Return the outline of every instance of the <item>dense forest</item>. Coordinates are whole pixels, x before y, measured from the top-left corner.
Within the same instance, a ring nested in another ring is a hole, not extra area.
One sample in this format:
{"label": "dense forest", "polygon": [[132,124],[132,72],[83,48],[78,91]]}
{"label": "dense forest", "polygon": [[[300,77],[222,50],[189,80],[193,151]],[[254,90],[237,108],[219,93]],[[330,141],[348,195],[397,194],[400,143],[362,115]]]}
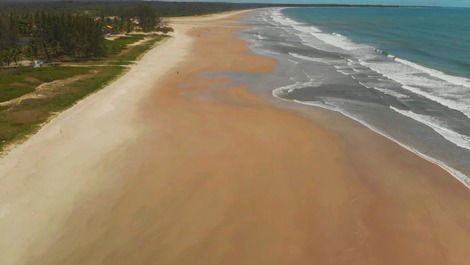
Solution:
{"label": "dense forest", "polygon": [[128,33],[138,31],[147,32],[159,30],[166,31],[158,27],[160,22],[159,17],[151,5],[140,3],[127,4],[112,8],[102,5],[45,2],[24,4],[20,3],[12,3],[0,4],[0,67],[27,65],[33,65],[54,59],[63,58],[76,59],[102,56],[106,54],[105,37],[108,34]]}
{"label": "dense forest", "polygon": [[62,1],[58,0],[54,1],[24,0],[25,1],[13,0],[0,0],[0,10],[9,11],[30,9],[28,10],[41,10],[67,12],[85,12],[99,16],[116,16],[125,15],[136,6],[144,4],[149,9],[154,12],[158,17],[164,17],[198,15],[226,11],[261,7],[274,6],[267,4],[228,3],[214,2],[179,2],[128,0],[124,1],[112,0],[113,1],[95,0],[84,0]]}
{"label": "dense forest", "polygon": [[47,60],[61,55],[73,57],[86,57],[103,55],[104,50],[103,45],[103,36],[101,23],[88,16],[55,13],[39,12],[33,13],[11,13],[0,16],[0,64],[5,65],[27,59],[31,61],[41,58]]}
{"label": "dense forest", "polygon": [[115,34],[139,31],[148,32],[158,30],[166,32],[170,29],[160,27],[160,17],[196,15],[247,8],[259,7],[259,5],[249,4],[209,3],[184,3],[162,2],[119,1],[22,1],[0,1],[0,67],[9,67],[23,65],[34,65],[43,62],[61,58],[77,59],[104,56],[106,52],[104,37],[108,34]]}

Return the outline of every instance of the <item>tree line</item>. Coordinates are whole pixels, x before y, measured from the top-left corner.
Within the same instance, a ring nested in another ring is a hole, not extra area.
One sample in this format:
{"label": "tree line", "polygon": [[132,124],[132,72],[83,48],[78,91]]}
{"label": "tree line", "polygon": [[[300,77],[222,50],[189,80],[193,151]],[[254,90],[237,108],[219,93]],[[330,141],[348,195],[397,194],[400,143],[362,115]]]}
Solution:
{"label": "tree line", "polygon": [[59,58],[65,58],[78,59],[102,56],[106,54],[106,46],[104,40],[105,35],[111,33],[127,33],[133,31],[142,31],[146,32],[156,30],[160,21],[153,9],[143,5],[133,5],[120,10],[120,13],[106,14],[73,9],[57,10],[51,10],[35,8],[18,8],[0,12],[0,66],[6,66],[26,60],[27,62],[42,61],[48,61]]}
{"label": "tree line", "polygon": [[17,63],[20,60],[28,60],[32,61],[40,59],[48,60],[62,56],[67,56],[75,58],[98,56],[104,55],[103,37],[102,27],[101,23],[86,15],[77,15],[60,13],[56,13],[36,12],[38,13],[12,13],[5,15],[0,15],[0,64],[5,65],[9,65],[13,62]]}

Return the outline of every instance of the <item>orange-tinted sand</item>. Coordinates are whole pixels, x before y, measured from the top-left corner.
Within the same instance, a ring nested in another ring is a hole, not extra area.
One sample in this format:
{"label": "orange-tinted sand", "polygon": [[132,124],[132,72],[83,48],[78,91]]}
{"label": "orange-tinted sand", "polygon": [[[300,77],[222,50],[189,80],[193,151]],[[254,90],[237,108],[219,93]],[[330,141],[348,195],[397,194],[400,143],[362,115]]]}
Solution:
{"label": "orange-tinted sand", "polygon": [[[97,123],[96,141],[72,136],[84,132],[85,127],[74,127],[85,119],[77,109],[63,119],[47,126],[24,147],[5,158],[9,170],[0,171],[0,199],[5,208],[0,208],[0,230],[8,236],[0,237],[0,264],[77,264],[241,265],[283,264],[394,265],[465,265],[470,261],[470,191],[443,170],[356,123],[332,112],[300,107],[296,111],[273,106],[241,86],[229,87],[228,78],[203,76],[204,72],[248,71],[270,73],[277,62],[251,53],[245,42],[235,38],[233,32],[240,28],[235,19],[219,18],[189,18],[173,21],[177,30],[176,37],[157,49],[167,49],[162,55],[152,51],[142,61],[158,60],[170,51],[183,56],[179,61],[166,61],[171,69],[153,83],[144,96],[132,96],[132,82],[117,81],[118,86],[130,85],[111,105],[115,108]],[[152,81],[151,65],[139,66],[142,71],[134,77]],[[45,135],[44,130],[52,131],[58,126],[71,136]],[[118,92],[108,89],[94,97],[99,104],[103,93],[113,95]],[[115,111],[127,118],[116,117]],[[169,44],[180,47],[171,50]],[[17,171],[19,181],[12,176]],[[24,193],[31,192],[39,199]],[[19,241],[19,247],[10,246]]]}

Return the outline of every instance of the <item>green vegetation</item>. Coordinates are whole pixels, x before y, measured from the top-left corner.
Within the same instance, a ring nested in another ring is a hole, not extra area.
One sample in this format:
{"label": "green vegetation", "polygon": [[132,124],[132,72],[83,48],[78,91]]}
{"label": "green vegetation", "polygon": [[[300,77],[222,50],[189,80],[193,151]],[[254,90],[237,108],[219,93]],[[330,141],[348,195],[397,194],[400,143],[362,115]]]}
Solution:
{"label": "green vegetation", "polygon": [[120,37],[114,40],[105,40],[105,45],[108,54],[112,54],[112,55],[116,54],[120,52],[126,47],[131,44],[144,39],[146,35],[140,34],[136,34],[138,35],[132,35]]}
{"label": "green vegetation", "polygon": [[154,46],[156,42],[163,40],[167,36],[157,35],[153,35],[149,36],[150,39],[139,45],[133,46],[120,53],[118,56],[110,56],[111,60],[110,59],[109,63],[112,64],[124,65],[132,63],[138,59],[144,52],[153,46]]}
{"label": "green vegetation", "polygon": [[[108,55],[98,59],[94,58],[68,66],[64,63],[56,65],[48,65],[38,68],[24,68],[4,69],[0,70],[0,150],[4,150],[5,146],[15,141],[23,139],[28,135],[34,132],[53,115],[69,107],[79,100],[98,90],[123,73],[126,69],[126,65],[130,64],[156,43],[164,38],[163,36],[138,34],[138,35],[123,36],[114,40],[108,40],[104,43],[109,50]],[[129,46],[139,41],[143,41],[139,45]]]}
{"label": "green vegetation", "polygon": [[97,58],[90,58],[89,60],[85,60],[77,62],[72,62],[76,65],[120,65],[125,66],[134,63],[139,57],[143,53],[151,47],[157,42],[169,36],[168,35],[150,34],[145,35],[143,34],[132,34],[120,37],[119,37],[114,40],[105,40],[105,46],[107,50],[107,55],[103,57]]}
{"label": "green vegetation", "polygon": [[80,58],[98,57],[104,55],[105,50],[103,44],[103,36],[101,23],[88,16],[82,15],[62,14],[40,12],[36,13],[16,13],[0,14],[0,65],[9,66],[12,62],[16,63],[21,60],[45,60],[49,61],[52,59],[61,57]]}
{"label": "green vegetation", "polygon": [[55,11],[75,13],[87,13],[94,16],[108,16],[129,17],[138,14],[144,14],[150,10],[158,17],[165,17],[186,16],[199,15],[227,11],[262,7],[275,6],[268,4],[227,3],[207,2],[178,2],[156,1],[129,0],[125,1],[113,0],[108,1],[102,0],[89,0],[59,1],[47,0],[34,2],[30,0],[0,0],[8,3],[4,3],[2,8],[6,10],[22,10],[27,9]]}
{"label": "green vegetation", "polygon": [[[111,43],[105,43],[105,35],[110,34],[120,34],[138,31],[145,32],[151,32],[160,29],[167,31],[165,27],[160,27],[160,19],[150,5],[143,4],[125,5],[113,12],[105,10],[86,10],[79,7],[75,9],[64,8],[63,10],[43,8],[43,5],[49,5],[50,3],[24,5],[22,9],[17,5],[13,4],[2,6],[0,3],[0,66],[8,67],[15,66],[20,62],[32,64],[37,60],[50,62],[50,61],[79,60],[101,57],[106,55],[109,51],[113,53],[117,47],[105,47]],[[117,43],[116,45],[125,45],[125,38],[122,44]],[[60,2],[54,5],[61,6]]]}
{"label": "green vegetation", "polygon": [[0,71],[0,102],[4,102],[34,91],[37,86],[43,83],[67,78],[88,72],[88,70],[83,68],[72,68],[68,67],[48,66],[50,67],[36,68],[25,68],[7,69]]}
{"label": "green vegetation", "polygon": [[[114,78],[122,72],[122,67],[116,66],[110,66],[108,67],[91,67],[85,70],[94,72],[94,74],[70,83],[65,86],[58,86],[51,89],[44,97],[34,97],[23,100],[20,104],[14,104],[8,107],[3,106],[0,110],[0,148],[4,148],[6,144],[19,139],[37,130],[41,124],[47,121],[51,115],[70,106],[80,99],[102,87],[108,82]],[[69,70],[74,67],[68,67]]]}

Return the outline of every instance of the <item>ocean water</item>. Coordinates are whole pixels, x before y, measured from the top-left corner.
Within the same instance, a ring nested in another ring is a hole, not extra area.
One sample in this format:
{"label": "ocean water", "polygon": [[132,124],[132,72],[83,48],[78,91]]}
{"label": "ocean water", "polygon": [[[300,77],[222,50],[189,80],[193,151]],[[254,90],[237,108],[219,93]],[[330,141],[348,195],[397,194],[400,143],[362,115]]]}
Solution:
{"label": "ocean water", "polygon": [[[326,33],[345,35],[347,39],[357,43],[369,45],[378,48],[385,53],[417,63],[431,69],[439,70],[450,75],[470,77],[470,8],[329,8],[295,8],[282,10],[282,14],[301,23],[311,24]],[[335,43],[335,39],[330,39],[332,45],[339,45],[343,48],[349,47],[343,43]]]}
{"label": "ocean water", "polygon": [[282,9],[275,8],[256,11],[248,15],[247,23],[252,26],[239,35],[248,41],[254,52],[275,58],[280,62],[277,74],[264,77],[263,84],[270,84],[273,96],[303,104],[326,108],[339,112],[359,122],[410,150],[439,165],[451,173],[466,186],[470,186],[470,9],[446,8],[292,8]]}

